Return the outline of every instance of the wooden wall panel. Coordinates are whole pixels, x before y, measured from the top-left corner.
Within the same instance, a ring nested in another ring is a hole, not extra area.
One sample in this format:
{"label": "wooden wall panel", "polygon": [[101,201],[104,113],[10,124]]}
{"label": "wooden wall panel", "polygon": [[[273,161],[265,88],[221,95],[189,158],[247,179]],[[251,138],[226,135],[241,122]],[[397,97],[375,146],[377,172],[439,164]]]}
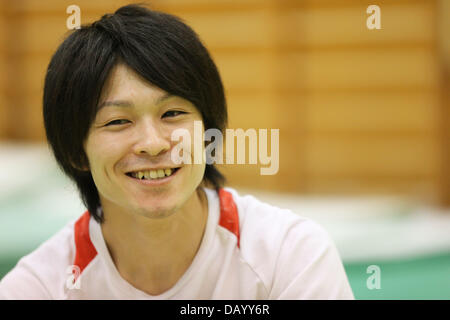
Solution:
{"label": "wooden wall panel", "polygon": [[213,6],[204,1],[173,1],[158,2],[161,7],[180,15],[193,26],[211,50],[222,73],[228,96],[231,127],[252,128],[280,128],[280,170],[276,177],[260,177],[256,166],[226,166],[225,172],[233,183],[244,186],[311,193],[342,193],[387,192],[429,195],[436,191],[436,178],[438,174],[439,152],[437,123],[439,115],[439,74],[440,62],[434,49],[436,38],[434,22],[436,18],[435,3],[428,1],[381,1],[383,30],[369,31],[365,25],[367,1],[278,1],[244,2],[242,8],[230,1],[218,1]]}
{"label": "wooden wall panel", "polygon": [[269,92],[273,92],[274,84],[274,79],[273,75],[274,71],[273,60],[272,56],[268,53],[256,51],[257,52],[239,53],[241,54],[231,53],[215,53],[214,57],[223,80],[226,90],[231,93],[234,91],[243,92],[249,91],[266,93]]}
{"label": "wooden wall panel", "polygon": [[7,77],[5,73],[6,67],[6,19],[6,14],[3,2],[0,2],[0,69],[4,72],[0,72],[0,140],[6,137],[7,133],[6,128],[8,117],[6,90],[6,85]]}
{"label": "wooden wall panel", "polygon": [[334,47],[355,46],[360,47],[389,45],[397,42],[418,44],[432,41],[434,36],[433,21],[434,14],[432,1],[408,4],[395,3],[391,1],[385,4],[380,4],[382,8],[382,29],[375,32],[366,28],[366,17],[365,10],[369,4],[355,1],[353,6],[314,7],[306,5],[301,8],[294,8],[290,10],[280,10],[280,19],[284,25],[284,32],[279,33],[279,43],[289,46],[301,46],[306,48],[315,47]]}
{"label": "wooden wall panel", "polygon": [[377,179],[380,176],[376,176],[369,182],[366,181],[366,177],[352,176],[354,177],[340,178],[336,179],[331,177],[309,179],[308,184],[308,194],[321,194],[342,196],[369,195],[399,195],[410,198],[411,201],[419,203],[423,201],[434,203],[438,189],[436,186],[435,180],[425,176],[404,177],[402,180],[397,177],[384,177]]}
{"label": "wooden wall panel", "polygon": [[18,57],[21,57],[21,65],[23,69],[28,70],[24,76],[21,80],[22,85],[27,88],[26,95],[31,95],[36,98],[42,98],[45,76],[45,75],[52,53],[42,54],[22,54]]}
{"label": "wooden wall panel", "polygon": [[[443,74],[444,55],[438,50],[442,35],[438,39],[437,21],[442,18],[437,9],[437,0],[380,0],[376,2],[381,8],[382,30],[366,29],[366,8],[372,1],[332,0],[156,0],[149,4],[154,8],[177,14],[197,32],[210,50],[222,75],[228,101],[231,128],[280,129],[280,169],[276,176],[260,176],[260,165],[222,165],[231,185],[307,194],[326,193],[395,193],[428,197],[448,195],[444,175],[448,175],[448,153],[445,141],[450,120],[442,121],[448,114],[448,95],[443,94],[448,83],[448,70]],[[44,139],[41,111],[43,79],[50,57],[66,33],[66,7],[74,2],[67,0],[0,2],[0,66],[8,70],[0,75],[0,118],[0,137],[40,141]],[[81,0],[76,3],[80,7],[82,23],[90,22],[128,2],[104,0],[94,1]]]}
{"label": "wooden wall panel", "polygon": [[321,176],[348,175],[355,173],[364,176],[385,175],[403,177],[411,175],[431,176],[436,174],[438,159],[435,154],[438,146],[435,140],[423,138],[392,138],[388,139],[378,138],[350,138],[344,139],[330,135],[310,135],[307,141],[306,164],[306,170],[311,177]]}
{"label": "wooden wall panel", "polygon": [[328,132],[345,131],[372,132],[376,134],[383,134],[383,132],[401,134],[424,135],[431,134],[436,132],[435,124],[439,118],[437,112],[439,102],[434,92],[417,92],[411,91],[406,93],[398,92],[384,92],[380,93],[362,92],[351,93],[351,96],[343,92],[323,94],[307,94],[304,100],[307,118],[305,131],[314,132]]}
{"label": "wooden wall panel", "polygon": [[11,30],[20,30],[20,37],[12,38],[13,47],[14,53],[22,55],[24,59],[32,59],[34,54],[46,54],[48,59],[48,54],[54,50],[63,39],[64,34],[68,31],[66,27],[66,19],[68,15],[63,14],[55,15],[41,15],[38,13],[22,15],[17,14],[11,21],[10,26]]}
{"label": "wooden wall panel", "polygon": [[337,51],[313,51],[282,54],[283,66],[277,69],[276,77],[281,88],[298,89],[336,89],[351,90],[363,88],[377,88],[386,89],[398,87],[402,88],[407,87],[436,88],[438,84],[438,62],[436,56],[428,49],[405,49],[400,48],[387,50],[382,49]]}
{"label": "wooden wall panel", "polygon": [[250,128],[273,128],[277,126],[277,119],[284,119],[284,115],[279,115],[280,111],[272,106],[280,103],[273,94],[262,92],[256,95],[249,93],[230,95],[227,101],[228,105],[232,107],[229,108],[229,128],[243,128],[245,129]]}
{"label": "wooden wall panel", "polygon": [[441,81],[439,93],[440,107],[439,111],[440,119],[439,124],[440,140],[441,144],[440,153],[441,158],[440,167],[440,178],[438,184],[440,188],[439,193],[440,198],[443,205],[450,207],[450,2],[446,0],[438,0],[437,11],[438,11],[436,25],[437,36],[439,40],[437,45],[439,57],[441,64],[440,75]]}
{"label": "wooden wall panel", "polygon": [[342,1],[340,6],[336,1],[308,2],[298,7],[290,1],[290,11],[279,4],[280,23],[278,27],[278,68],[273,69],[282,106],[291,106],[287,111],[280,105],[279,110],[290,116],[284,122],[284,144],[291,146],[282,149],[288,159],[280,162],[288,166],[296,179],[303,180],[295,189],[305,193],[395,193],[426,197],[435,201],[439,171],[439,158],[440,152],[438,124],[440,103],[438,97],[441,65],[435,50],[436,37],[434,23],[436,12],[434,3],[422,1],[405,1],[394,4],[385,2],[379,3],[382,11],[382,30],[369,31],[365,25],[365,2]]}
{"label": "wooden wall panel", "polygon": [[35,14],[40,15],[44,14],[68,16],[66,13],[66,8],[70,5],[78,5],[83,13],[92,14],[101,14],[113,12],[119,7],[126,4],[132,3],[134,1],[118,0],[98,0],[94,1],[84,0],[78,0],[74,2],[73,0],[44,0],[40,1],[30,0],[22,0],[16,2],[13,6],[9,6],[11,13],[19,15]]}
{"label": "wooden wall panel", "polygon": [[190,25],[193,29],[197,31],[207,47],[214,51],[221,48],[253,48],[263,48],[270,49],[273,45],[272,13],[267,11],[262,10],[251,13],[251,19],[249,19],[249,12],[243,11],[225,11],[211,12],[207,14],[200,12],[189,12],[182,15],[183,20]]}

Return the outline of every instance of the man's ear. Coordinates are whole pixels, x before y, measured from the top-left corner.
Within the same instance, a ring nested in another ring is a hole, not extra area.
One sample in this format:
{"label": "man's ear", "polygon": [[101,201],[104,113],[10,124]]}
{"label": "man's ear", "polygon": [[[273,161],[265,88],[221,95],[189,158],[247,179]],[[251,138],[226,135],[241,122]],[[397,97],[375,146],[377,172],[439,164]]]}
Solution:
{"label": "man's ear", "polygon": [[81,164],[77,164],[73,162],[71,162],[72,167],[76,169],[77,170],[86,172],[90,171],[90,167],[89,166],[88,161],[84,160],[83,159]]}
{"label": "man's ear", "polygon": [[84,165],[78,169],[81,171],[85,171],[86,172],[90,171],[90,168],[88,166]]}

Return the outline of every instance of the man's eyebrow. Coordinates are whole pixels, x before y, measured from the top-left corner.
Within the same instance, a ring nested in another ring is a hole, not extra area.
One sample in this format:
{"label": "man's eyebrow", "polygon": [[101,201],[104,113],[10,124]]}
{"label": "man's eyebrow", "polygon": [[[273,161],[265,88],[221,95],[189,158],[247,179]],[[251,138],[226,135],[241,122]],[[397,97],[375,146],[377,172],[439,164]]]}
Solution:
{"label": "man's eyebrow", "polygon": [[[97,109],[99,110],[104,107],[108,106],[125,107],[130,107],[134,106],[134,103],[128,100],[110,100],[112,101],[106,100],[108,101],[105,101],[100,104],[99,105]],[[175,96],[169,93],[165,93],[164,95],[160,97],[156,100],[155,104],[159,104]]]}
{"label": "man's eyebrow", "polygon": [[111,101],[106,101],[102,103],[98,106],[98,109],[100,109],[107,106],[112,106],[125,107],[129,107],[135,105],[131,102],[126,100],[113,100]]}

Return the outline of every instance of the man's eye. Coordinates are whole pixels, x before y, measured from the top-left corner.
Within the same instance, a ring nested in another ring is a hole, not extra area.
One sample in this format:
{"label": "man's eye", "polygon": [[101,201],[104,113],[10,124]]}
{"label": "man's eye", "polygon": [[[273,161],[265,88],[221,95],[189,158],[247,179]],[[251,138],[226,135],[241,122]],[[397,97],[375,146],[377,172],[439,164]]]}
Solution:
{"label": "man's eye", "polygon": [[168,111],[163,114],[163,117],[173,117],[183,114],[187,113],[186,112],[175,110],[170,110],[172,111]]}
{"label": "man's eye", "polygon": [[106,126],[115,125],[120,125],[125,124],[129,122],[129,120],[123,119],[116,119],[118,120],[114,120],[107,123]]}

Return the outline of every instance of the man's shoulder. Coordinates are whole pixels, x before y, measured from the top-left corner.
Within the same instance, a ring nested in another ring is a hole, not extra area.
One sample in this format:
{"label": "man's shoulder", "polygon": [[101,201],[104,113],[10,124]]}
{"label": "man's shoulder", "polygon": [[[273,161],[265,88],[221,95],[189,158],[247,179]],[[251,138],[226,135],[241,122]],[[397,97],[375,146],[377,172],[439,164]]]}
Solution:
{"label": "man's shoulder", "polygon": [[287,209],[282,209],[264,202],[253,196],[241,196],[234,190],[229,190],[232,194],[239,211],[241,239],[240,244],[240,257],[264,283],[269,293],[269,298],[276,298],[295,299],[299,298],[312,299],[349,299],[353,297],[336,247],[328,232],[318,222]]}
{"label": "man's shoulder", "polygon": [[21,259],[25,261],[28,260],[36,260],[40,262],[46,262],[41,260],[51,257],[52,264],[64,261],[69,260],[74,257],[75,253],[74,232],[74,228],[75,222],[79,219],[75,219],[70,221],[62,228],[56,233],[43,243],[35,250],[28,255]]}
{"label": "man's shoulder", "polygon": [[61,284],[68,276],[67,270],[73,263],[75,255],[74,226],[76,220],[72,220],[65,225],[62,229],[40,245],[33,251],[19,260],[17,264],[0,282],[0,295],[7,298],[18,299],[47,299],[54,298],[54,292],[61,290]]}
{"label": "man's shoulder", "polygon": [[295,213],[289,209],[281,208],[265,202],[257,197],[250,195],[241,195],[235,190],[230,188],[226,188],[233,196],[233,198],[238,208],[240,223],[241,234],[250,233],[257,237],[266,238],[269,236],[280,237],[287,233],[294,231],[294,233],[303,238],[309,236],[328,238],[328,234],[320,224],[309,218],[305,217],[298,213]]}
{"label": "man's shoulder", "polygon": [[334,244],[327,231],[319,224],[313,220],[303,216],[288,209],[283,209],[265,202],[251,195],[240,195],[236,190],[229,188],[225,190],[231,193],[236,204],[239,218],[240,240],[240,249],[242,258],[251,264],[256,265],[264,262],[265,266],[271,263],[275,264],[279,258],[279,251],[294,248],[296,256],[307,255],[312,252],[325,250]]}

